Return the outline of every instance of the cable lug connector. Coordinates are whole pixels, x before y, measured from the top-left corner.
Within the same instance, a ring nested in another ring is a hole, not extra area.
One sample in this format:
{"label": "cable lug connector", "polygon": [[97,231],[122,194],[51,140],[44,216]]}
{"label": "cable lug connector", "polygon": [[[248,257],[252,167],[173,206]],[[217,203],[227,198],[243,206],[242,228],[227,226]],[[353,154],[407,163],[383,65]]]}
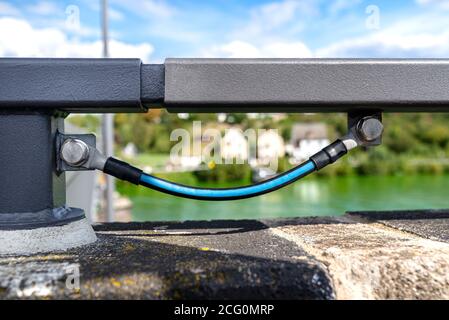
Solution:
{"label": "cable lug connector", "polygon": [[58,133],[56,139],[56,168],[58,172],[73,171],[99,170],[103,170],[107,159],[101,152],[96,149],[96,137],[92,134],[66,134]]}
{"label": "cable lug connector", "polygon": [[326,166],[335,162],[346,154],[347,154],[348,150],[342,140],[337,140],[309,158],[315,164],[316,170],[320,170]]}

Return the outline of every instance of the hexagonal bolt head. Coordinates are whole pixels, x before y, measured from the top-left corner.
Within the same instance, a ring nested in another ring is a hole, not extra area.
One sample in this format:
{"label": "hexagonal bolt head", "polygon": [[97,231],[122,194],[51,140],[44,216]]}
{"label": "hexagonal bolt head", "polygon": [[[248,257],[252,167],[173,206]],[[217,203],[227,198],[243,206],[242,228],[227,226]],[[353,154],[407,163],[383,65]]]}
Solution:
{"label": "hexagonal bolt head", "polygon": [[384,128],[382,122],[375,118],[369,117],[367,117],[360,120],[357,125],[357,133],[362,140],[368,142],[374,141],[379,138],[380,138],[383,132]]}
{"label": "hexagonal bolt head", "polygon": [[77,167],[82,165],[88,161],[89,155],[89,148],[87,144],[82,141],[78,139],[67,139],[61,147],[60,154],[61,159],[65,161],[68,165]]}

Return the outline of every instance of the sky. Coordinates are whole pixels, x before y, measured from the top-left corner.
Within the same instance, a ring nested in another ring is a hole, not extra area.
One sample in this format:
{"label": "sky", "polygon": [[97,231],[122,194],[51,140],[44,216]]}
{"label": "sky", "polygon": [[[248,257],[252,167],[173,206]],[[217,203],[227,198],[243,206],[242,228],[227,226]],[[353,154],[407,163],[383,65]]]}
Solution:
{"label": "sky", "polygon": [[[138,57],[149,63],[161,63],[168,57],[279,58],[348,58],[432,58],[449,57],[449,0],[283,0],[275,1],[215,0],[199,1],[177,0],[109,0],[110,44],[111,57]],[[0,1],[0,56],[41,57],[101,57],[102,51],[100,25],[100,0],[66,0]]]}

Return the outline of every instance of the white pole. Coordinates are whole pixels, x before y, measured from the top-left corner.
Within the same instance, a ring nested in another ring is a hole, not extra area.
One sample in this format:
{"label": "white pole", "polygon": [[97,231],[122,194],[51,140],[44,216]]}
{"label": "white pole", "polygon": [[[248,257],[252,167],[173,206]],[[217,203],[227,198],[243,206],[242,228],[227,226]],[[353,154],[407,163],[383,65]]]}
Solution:
{"label": "white pole", "polygon": [[[114,121],[113,114],[104,114],[102,118],[102,128],[103,144],[104,154],[107,156],[113,156],[114,152]],[[115,188],[115,182],[112,176],[106,175],[106,192],[105,196],[106,210],[106,221],[111,222],[115,220],[114,209],[114,202],[113,200]],[[103,58],[109,58],[108,37],[108,4],[107,0],[102,0],[102,24],[103,46]]]}

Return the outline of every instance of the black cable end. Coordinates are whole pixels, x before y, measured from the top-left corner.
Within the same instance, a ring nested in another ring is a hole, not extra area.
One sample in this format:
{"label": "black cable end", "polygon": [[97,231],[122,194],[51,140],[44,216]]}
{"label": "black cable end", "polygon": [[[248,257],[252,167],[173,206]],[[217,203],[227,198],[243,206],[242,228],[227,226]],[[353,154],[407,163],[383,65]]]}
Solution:
{"label": "black cable end", "polygon": [[347,153],[347,149],[344,143],[340,140],[336,140],[336,141],[321,150],[314,155],[309,158],[315,164],[316,170],[320,170],[329,164],[333,163],[343,156]]}
{"label": "black cable end", "polygon": [[116,159],[111,157],[109,157],[106,162],[103,171],[104,172],[119,179],[127,181],[137,185],[140,184],[140,178],[143,171],[132,166],[125,162]]}

